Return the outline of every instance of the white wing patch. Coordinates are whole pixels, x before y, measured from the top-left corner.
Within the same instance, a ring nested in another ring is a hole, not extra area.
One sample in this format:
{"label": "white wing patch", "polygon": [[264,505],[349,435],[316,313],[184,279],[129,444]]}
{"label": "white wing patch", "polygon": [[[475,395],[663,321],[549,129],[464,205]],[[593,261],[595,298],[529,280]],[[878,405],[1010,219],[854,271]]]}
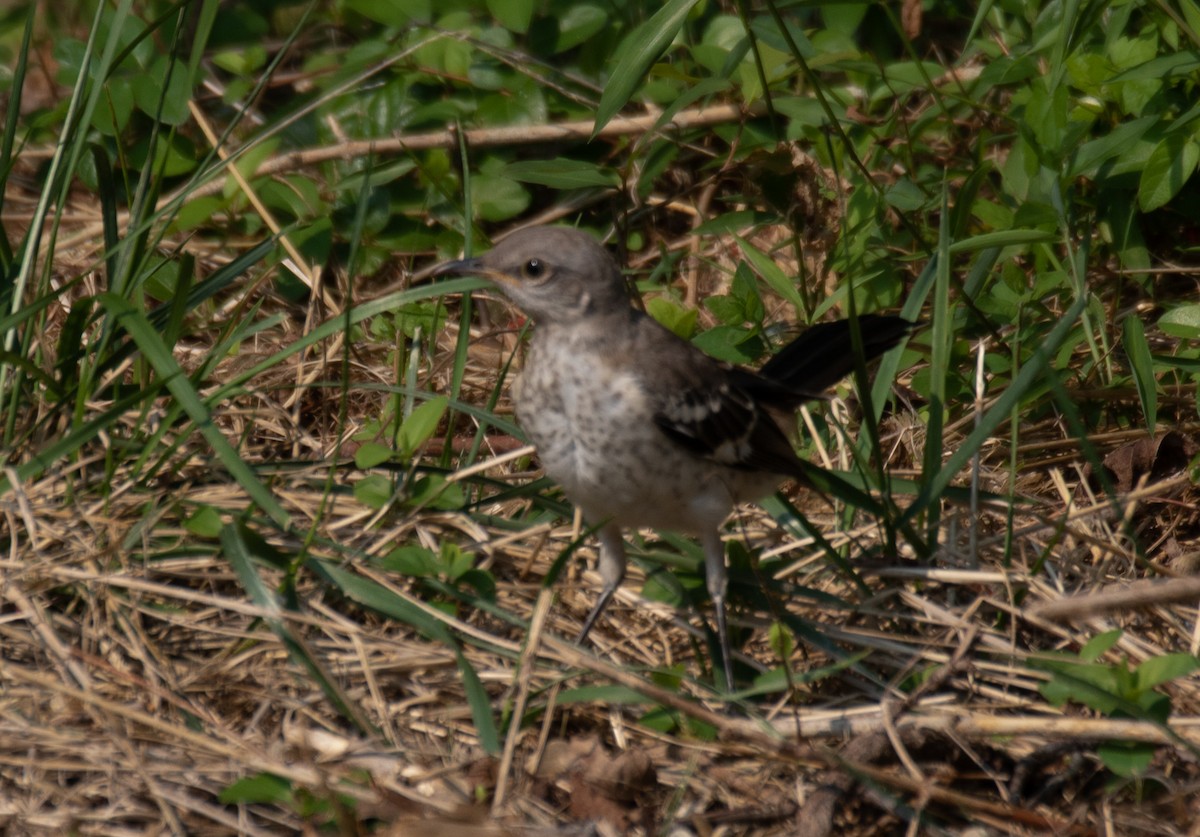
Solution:
{"label": "white wing patch", "polygon": [[667,433],[699,454],[715,462],[732,467],[746,467],[753,454],[752,439],[758,427],[760,412],[752,399],[724,383],[708,390],[694,389],[677,395],[668,401],[655,419]]}

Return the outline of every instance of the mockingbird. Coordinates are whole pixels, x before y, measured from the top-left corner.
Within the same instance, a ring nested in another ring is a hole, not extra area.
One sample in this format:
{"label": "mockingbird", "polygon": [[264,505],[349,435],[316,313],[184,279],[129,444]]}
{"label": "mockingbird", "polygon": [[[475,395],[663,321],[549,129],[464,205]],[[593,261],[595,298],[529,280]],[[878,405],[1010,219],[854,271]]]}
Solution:
{"label": "mockingbird", "polygon": [[[436,276],[476,275],[489,279],[537,324],[521,376],[513,388],[518,420],[536,447],[544,469],[596,529],[600,545],[598,568],[604,586],[579,635],[582,643],[623,579],[626,568],[624,527],[652,527],[698,535],[705,553],[707,586],[715,610],[727,688],[732,688],[732,657],[726,622],[727,571],[720,529],[735,504],[765,498],[787,477],[808,484],[817,468],[798,458],[781,424],[803,401],[812,400],[855,367],[850,321],[827,322],[811,327],[756,372],[717,361],[632,306],[618,265],[590,235],[574,229],[539,227],[517,231],[481,257],[445,263],[434,270]],[[857,318],[865,360],[896,346],[913,324],[895,316],[863,315]]]}

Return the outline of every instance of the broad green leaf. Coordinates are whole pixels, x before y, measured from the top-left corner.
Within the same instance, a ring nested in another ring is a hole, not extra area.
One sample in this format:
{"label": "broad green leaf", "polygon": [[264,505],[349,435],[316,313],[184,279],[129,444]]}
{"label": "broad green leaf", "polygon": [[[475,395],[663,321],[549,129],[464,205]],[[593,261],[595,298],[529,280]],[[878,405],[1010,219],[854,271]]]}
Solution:
{"label": "broad green leaf", "polygon": [[1191,51],[1187,52],[1175,52],[1157,57],[1114,76],[1107,81],[1111,84],[1141,80],[1151,80],[1158,81],[1165,80],[1173,76],[1189,76],[1200,70],[1200,52]]}
{"label": "broad green leaf", "polygon": [[[138,108],[148,116],[160,119],[163,123],[174,126],[181,125],[190,118],[189,102],[191,97],[186,68],[183,64],[171,61],[167,56],[159,56],[148,71],[134,77],[132,83],[133,96]],[[167,88],[164,94],[164,84]]]}
{"label": "broad green leaf", "polygon": [[470,569],[461,575],[457,580],[460,587],[467,585],[474,589],[479,597],[489,603],[495,604],[497,590],[496,581],[492,574],[484,570],[476,569]]}
{"label": "broad green leaf", "polygon": [[435,577],[439,569],[437,558],[431,550],[417,545],[406,545],[395,548],[379,561],[380,566],[390,571],[413,577]]}
{"label": "broad green leaf", "polygon": [[474,567],[475,557],[473,553],[462,550],[458,545],[445,540],[441,545],[439,556],[439,561],[447,578],[452,581],[456,581],[465,573]]}
{"label": "broad green leaf", "polygon": [[1191,339],[1200,338],[1200,304],[1186,304],[1170,309],[1158,321],[1158,327],[1165,333],[1173,336]]}
{"label": "broad green leaf", "polygon": [[1200,144],[1178,132],[1167,136],[1154,148],[1142,171],[1138,189],[1138,205],[1145,213],[1166,204],[1179,192],[1194,172],[1200,159]]}
{"label": "broad green leaf", "polygon": [[885,191],[885,199],[888,204],[904,212],[912,212],[924,208],[930,201],[930,197],[923,193],[910,179],[900,179]]}
{"label": "broad green leaf", "polygon": [[370,469],[390,460],[396,454],[393,449],[385,445],[375,442],[367,442],[358,448],[354,457],[355,465],[360,469]]}
{"label": "broad green leaf", "polygon": [[1179,652],[1152,657],[1140,664],[1136,670],[1137,688],[1142,689],[1150,689],[1167,682],[1189,675],[1200,667],[1200,659],[1190,654]]}
{"label": "broad green leaf", "polygon": [[583,43],[604,28],[609,16],[609,12],[600,6],[587,3],[576,3],[566,10],[558,19],[558,32],[553,51],[559,53],[569,50]]}
{"label": "broad green leaf", "polygon": [[173,177],[189,173],[195,168],[197,162],[194,149],[189,140],[179,134],[168,136],[161,134],[157,135],[153,151],[153,158],[148,160],[151,136],[147,134],[134,143],[130,157],[138,168],[151,164],[156,173],[160,173],[166,177]]}
{"label": "broad green leaf", "polygon": [[1075,176],[1082,175],[1093,176],[1101,163],[1119,155],[1133,143],[1140,139],[1153,126],[1158,122],[1157,117],[1148,116],[1116,126],[1105,136],[1082,144],[1072,155],[1070,173]]}
{"label": "broad green leaf", "polygon": [[408,458],[436,432],[438,426],[448,407],[449,399],[445,396],[438,396],[428,400],[416,407],[401,425],[398,441],[398,446],[403,458]]}
{"label": "broad green leaf", "polygon": [[406,505],[412,507],[430,507],[436,509],[460,509],[466,501],[465,493],[461,483],[448,481],[445,477],[439,474],[430,474],[413,481],[409,495],[405,500]]}
{"label": "broad green leaf", "polygon": [[215,538],[220,534],[222,523],[219,511],[210,505],[201,505],[185,519],[184,526],[188,531],[201,537],[210,538]]}
{"label": "broad green leaf", "polygon": [[761,339],[741,326],[721,325],[701,333],[692,339],[692,343],[706,353],[719,360],[741,365],[752,363],[762,354],[763,346]]}
{"label": "broad green leaf", "polygon": [[678,336],[686,340],[691,338],[695,331],[698,313],[695,309],[686,307],[664,296],[656,296],[646,301],[645,306],[647,313],[657,321]]}
{"label": "broad green leaf", "polygon": [[511,178],[477,174],[472,185],[472,198],[476,213],[483,220],[493,222],[503,221],[517,216],[527,208],[531,199],[529,193],[518,183]]}
{"label": "broad green leaf", "polygon": [[225,202],[222,198],[214,195],[208,195],[189,199],[180,206],[171,225],[171,231],[188,231],[198,227],[212,223],[217,212],[224,206]]}
{"label": "broad green leaf", "polygon": [[1119,776],[1132,777],[1143,775],[1151,763],[1157,748],[1152,744],[1136,742],[1105,742],[1097,747],[1097,754],[1108,769]]}
{"label": "broad green leaf", "polygon": [[650,68],[675,37],[697,0],[669,0],[652,17],[641,24],[623,40],[617,54],[616,64],[601,96],[593,128],[593,137],[623,108],[633,94],[644,81]]}
{"label": "broad green leaf", "polygon": [[92,116],[92,124],[99,132],[112,136],[119,134],[127,127],[135,105],[135,98],[133,88],[129,80],[120,75],[111,79],[104,88],[101,99]]}
{"label": "broad green leaf", "polygon": [[669,734],[680,728],[680,717],[677,711],[662,706],[658,706],[646,711],[638,720],[638,724],[662,734]]}
{"label": "broad green leaf", "polygon": [[305,564],[322,576],[346,598],[383,615],[411,626],[429,638],[456,648],[457,644],[451,631],[438,619],[424,610],[419,605],[373,580],[349,571],[327,561],[310,561]]}
{"label": "broad green leaf", "polygon": [[488,9],[498,22],[508,30],[515,33],[523,34],[527,32],[533,16],[534,8],[533,0],[487,0]]}
{"label": "broad green leaf", "polygon": [[211,55],[211,59],[214,65],[232,74],[240,76],[253,74],[264,66],[267,59],[266,48],[260,44],[250,44],[233,49],[219,51]]}
{"label": "broad green leaf", "polygon": [[369,508],[376,510],[381,509],[393,496],[395,492],[391,480],[381,474],[371,474],[355,482],[353,489],[353,493],[356,500]]}
{"label": "broad green leaf", "polygon": [[1124,633],[1119,629],[1113,629],[1099,634],[1089,640],[1081,649],[1079,653],[1080,659],[1091,662],[1096,661],[1115,646]]}

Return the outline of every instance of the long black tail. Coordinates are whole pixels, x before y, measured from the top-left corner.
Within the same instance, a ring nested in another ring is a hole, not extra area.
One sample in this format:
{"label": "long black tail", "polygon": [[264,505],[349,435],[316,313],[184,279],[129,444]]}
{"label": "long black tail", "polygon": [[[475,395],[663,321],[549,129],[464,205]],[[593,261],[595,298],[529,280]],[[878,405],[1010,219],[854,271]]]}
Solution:
{"label": "long black tail", "polygon": [[[842,320],[816,324],[785,346],[758,371],[759,375],[795,391],[818,395],[851,372],[855,363],[851,333],[850,320]],[[898,316],[868,314],[857,317],[866,360],[870,360],[895,346],[916,324]]]}

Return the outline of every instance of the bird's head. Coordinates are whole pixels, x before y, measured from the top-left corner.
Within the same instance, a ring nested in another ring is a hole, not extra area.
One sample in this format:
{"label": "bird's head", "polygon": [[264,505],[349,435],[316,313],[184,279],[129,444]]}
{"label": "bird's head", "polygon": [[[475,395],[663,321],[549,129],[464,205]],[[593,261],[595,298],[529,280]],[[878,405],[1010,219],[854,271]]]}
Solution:
{"label": "bird's head", "polygon": [[579,230],[554,227],[534,227],[515,232],[482,256],[445,263],[434,269],[433,277],[476,275],[488,279],[534,320],[565,323],[599,311],[628,309],[629,302],[623,278],[616,264],[606,251],[593,237]]}

